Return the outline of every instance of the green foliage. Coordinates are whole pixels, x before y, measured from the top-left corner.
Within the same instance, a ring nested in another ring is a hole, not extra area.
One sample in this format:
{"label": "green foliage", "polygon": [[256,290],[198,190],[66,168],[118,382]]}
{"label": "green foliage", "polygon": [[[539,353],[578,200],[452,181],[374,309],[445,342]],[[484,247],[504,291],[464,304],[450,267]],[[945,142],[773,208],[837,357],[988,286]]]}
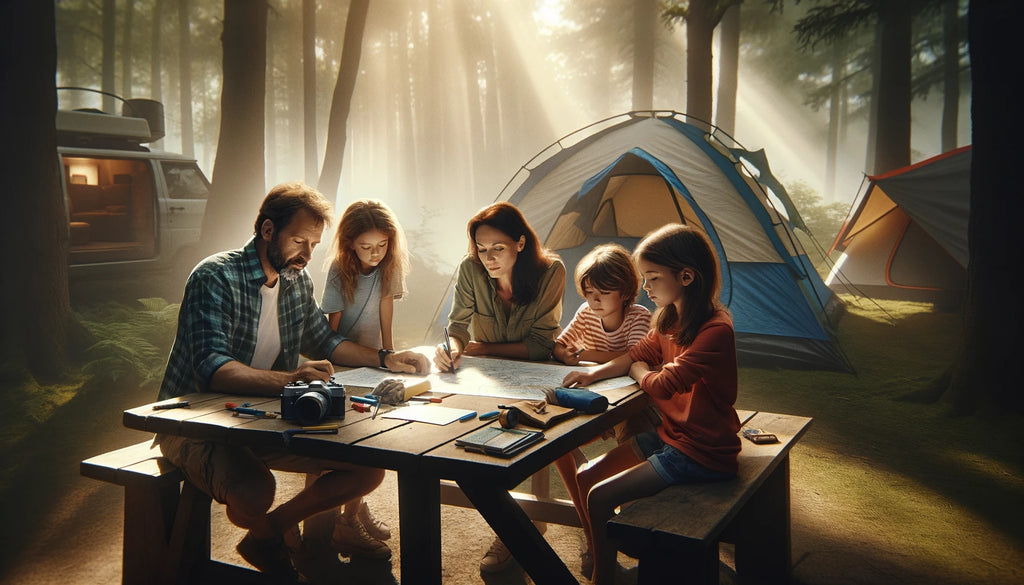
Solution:
{"label": "green foliage", "polygon": [[55,410],[73,398],[83,386],[86,377],[79,374],[60,384],[40,385],[27,370],[13,370],[5,366],[2,376],[3,384],[9,390],[4,392],[5,400],[4,406],[0,411],[0,453],[5,453],[11,445],[15,444],[42,423],[46,421]]}
{"label": "green foliage", "polygon": [[0,413],[0,453],[5,452],[51,418],[57,410],[88,388],[113,387],[118,380],[129,379],[142,386],[158,383],[161,379],[169,350],[175,334],[178,306],[157,298],[139,299],[137,306],[108,302],[88,307],[77,313],[78,320],[96,337],[96,342],[86,350],[86,361],[65,380],[57,384],[40,384],[26,370],[14,370],[8,366],[0,366],[0,379],[10,391],[5,392],[6,402]]}
{"label": "green foliage", "polygon": [[136,375],[144,386],[162,378],[163,369],[175,332],[178,306],[157,298],[139,299],[142,310],[115,303],[106,303],[89,309],[79,316],[81,323],[99,340],[85,351],[87,362],[82,368],[82,372],[88,376],[116,381],[127,375]]}
{"label": "green foliage", "polygon": [[833,240],[845,219],[849,209],[849,205],[841,202],[823,203],[820,196],[804,181],[796,181],[786,186],[787,192],[799,212],[811,234],[823,245],[827,245]]}

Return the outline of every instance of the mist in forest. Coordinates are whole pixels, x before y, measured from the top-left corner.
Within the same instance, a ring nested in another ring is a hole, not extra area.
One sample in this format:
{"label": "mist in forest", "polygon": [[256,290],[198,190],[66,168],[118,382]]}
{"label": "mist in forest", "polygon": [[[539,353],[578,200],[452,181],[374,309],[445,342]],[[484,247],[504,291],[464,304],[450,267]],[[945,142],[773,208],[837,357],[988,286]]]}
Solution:
{"label": "mist in forest", "polygon": [[[395,210],[408,235],[417,277],[433,282],[426,290],[409,290],[435,306],[441,289],[433,281],[446,281],[467,247],[465,222],[477,209],[493,201],[516,172],[552,143],[593,122],[634,109],[635,53],[642,42],[654,48],[651,107],[686,112],[686,24],[667,24],[654,10],[653,38],[635,34],[634,10],[654,0],[598,0],[582,3],[559,0],[373,0],[367,13],[350,113],[339,190],[333,194],[337,215],[354,199],[369,197],[383,199]],[[213,175],[220,118],[222,0],[126,0],[103,4],[116,7],[114,17],[105,19],[96,1],[66,0],[58,2],[58,85],[101,88],[124,97],[148,97],[164,103],[166,136],[152,147],[194,155],[209,178]],[[787,4],[785,12],[770,12],[762,2],[742,3],[735,128],[729,134],[749,150],[765,149],[775,175],[785,184],[804,183],[828,201],[852,202],[864,174],[867,160],[867,110],[852,81],[842,110],[833,185],[826,185],[826,144],[830,109],[812,96],[831,81],[831,73],[822,67],[823,51],[799,51],[790,31],[807,6]],[[265,188],[299,178],[315,186],[323,160],[332,95],[338,75],[349,5],[346,0],[271,0],[267,28]],[[913,160],[937,154],[941,97],[935,90],[913,101]],[[315,7],[315,156],[306,152],[311,139],[304,135],[303,8]],[[958,143],[970,141],[969,84],[961,89]],[[249,237],[256,206],[250,215],[219,227],[236,233],[239,246]],[[320,291],[331,229],[327,230],[311,269]],[[61,108],[107,108],[96,99],[59,94]],[[712,61],[717,85],[720,34],[716,33]],[[870,34],[849,42],[868,44]]]}

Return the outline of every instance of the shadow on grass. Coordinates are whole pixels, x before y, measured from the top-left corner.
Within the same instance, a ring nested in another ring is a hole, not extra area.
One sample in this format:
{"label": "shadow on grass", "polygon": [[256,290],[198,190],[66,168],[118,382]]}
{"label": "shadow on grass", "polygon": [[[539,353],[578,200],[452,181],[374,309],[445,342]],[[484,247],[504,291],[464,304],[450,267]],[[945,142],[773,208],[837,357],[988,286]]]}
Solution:
{"label": "shadow on grass", "polygon": [[[905,397],[934,388],[958,351],[962,329],[959,315],[927,311],[886,303],[885,310],[896,317],[895,325],[874,311],[853,308],[840,324],[840,342],[856,368],[856,374],[741,369],[738,408],[789,413],[815,417],[814,426],[795,451],[798,455],[802,445],[835,455],[836,464],[850,463],[905,479],[883,489],[908,490],[921,488],[967,510],[1016,543],[1024,545],[1024,508],[1018,504],[1024,499],[1024,460],[1019,433],[1024,417],[1008,413],[995,418],[952,416],[948,403],[907,401]],[[847,476],[840,472],[824,480],[833,484],[814,486],[826,492],[862,497],[865,486],[840,484]],[[944,535],[919,534],[920,540],[939,539]]]}

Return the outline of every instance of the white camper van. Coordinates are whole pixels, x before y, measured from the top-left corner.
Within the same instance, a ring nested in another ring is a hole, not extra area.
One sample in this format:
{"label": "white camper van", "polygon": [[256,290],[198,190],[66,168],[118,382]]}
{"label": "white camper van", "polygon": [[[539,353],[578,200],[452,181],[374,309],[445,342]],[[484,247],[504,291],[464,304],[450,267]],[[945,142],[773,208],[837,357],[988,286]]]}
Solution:
{"label": "white camper van", "polygon": [[94,269],[112,269],[122,273],[143,268],[161,269],[190,267],[197,260],[195,254],[210,184],[193,157],[153,150],[143,146],[164,136],[162,104],[151,100],[123,100],[122,115],[107,114],[97,110],[58,110],[57,117],[58,154],[62,170],[62,184],[69,221],[71,275]]}

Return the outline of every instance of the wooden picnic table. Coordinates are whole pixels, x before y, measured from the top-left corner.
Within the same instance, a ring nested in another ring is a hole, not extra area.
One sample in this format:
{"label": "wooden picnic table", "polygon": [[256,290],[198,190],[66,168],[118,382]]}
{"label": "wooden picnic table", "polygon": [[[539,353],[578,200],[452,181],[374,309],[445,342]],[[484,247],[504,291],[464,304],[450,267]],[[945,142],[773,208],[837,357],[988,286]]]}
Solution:
{"label": "wooden picnic table", "polygon": [[[303,455],[397,471],[401,543],[401,579],[403,583],[441,583],[441,480],[453,480],[501,539],[535,582],[554,583],[578,583],[573,575],[549,545],[509,491],[563,455],[597,437],[612,426],[644,408],[650,402],[636,384],[602,392],[611,404],[605,412],[594,415],[580,414],[543,431],[546,439],[509,459],[469,452],[455,445],[456,439],[486,426],[499,426],[497,421],[472,420],[441,425],[388,418],[355,411],[349,404],[337,434],[298,434],[286,437],[284,431],[298,426],[294,422],[277,419],[243,417],[225,409],[225,402],[250,403],[253,408],[280,411],[280,398],[204,393],[181,397],[191,403],[189,408],[154,410],[152,403],[125,411],[123,421],[127,427],[148,432],[170,434],[240,445],[276,447]],[[456,394],[445,397],[441,406],[475,410],[483,414],[510,400],[478,395]]]}

